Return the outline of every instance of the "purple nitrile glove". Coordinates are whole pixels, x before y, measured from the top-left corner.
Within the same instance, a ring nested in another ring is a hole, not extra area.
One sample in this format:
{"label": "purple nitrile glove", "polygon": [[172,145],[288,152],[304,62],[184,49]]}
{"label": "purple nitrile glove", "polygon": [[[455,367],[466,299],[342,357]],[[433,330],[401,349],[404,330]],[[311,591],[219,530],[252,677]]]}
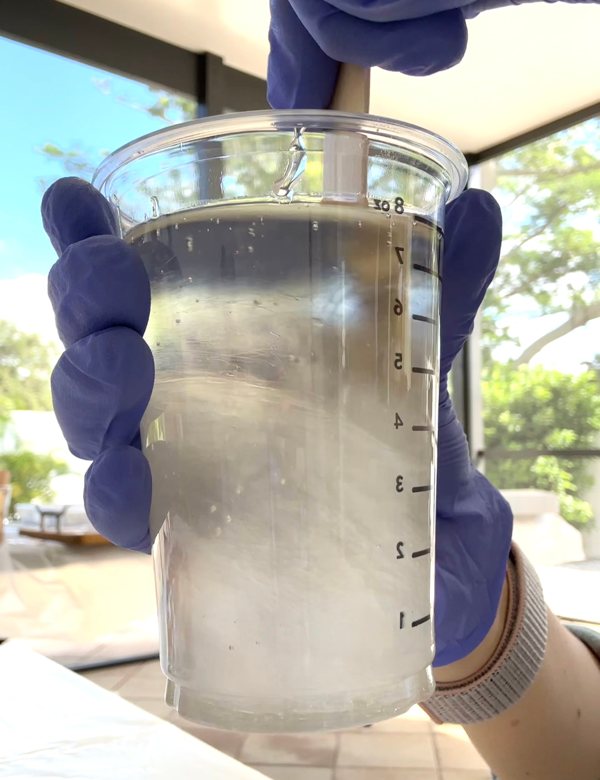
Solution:
{"label": "purple nitrile glove", "polygon": [[502,236],[502,221],[499,206],[490,194],[477,190],[468,190],[447,206],[442,268],[440,382],[438,429],[438,463],[436,519],[435,626],[436,654],[434,666],[445,665],[464,657],[474,650],[487,634],[495,618],[505,577],[512,532],[512,511],[498,490],[472,466],[468,445],[448,392],[448,375],[453,362],[472,330],[475,317],[498,265]]}
{"label": "purple nitrile glove", "polygon": [[[413,0],[271,0],[271,23],[269,35],[271,50],[268,69],[268,98],[272,108],[320,108],[330,105],[341,61],[369,67],[378,67],[415,76],[423,76],[450,68],[462,60],[467,44],[466,20],[486,10],[540,0]],[[565,2],[590,4],[600,0],[561,0]]]}
{"label": "purple nitrile glove", "polygon": [[150,550],[149,517],[151,494],[150,468],[140,450],[139,429],[141,418],[150,397],[154,380],[154,365],[150,351],[142,337],[150,314],[150,286],[143,263],[132,248],[114,236],[115,224],[109,204],[91,185],[77,178],[64,178],[52,185],[44,195],[42,209],[44,227],[60,257],[49,273],[48,290],[55,313],[58,332],[66,348],[54,369],[51,382],[54,410],[70,450],[79,457],[93,461],[86,474],[84,493],[86,512],[97,530],[116,545],[146,552]]}

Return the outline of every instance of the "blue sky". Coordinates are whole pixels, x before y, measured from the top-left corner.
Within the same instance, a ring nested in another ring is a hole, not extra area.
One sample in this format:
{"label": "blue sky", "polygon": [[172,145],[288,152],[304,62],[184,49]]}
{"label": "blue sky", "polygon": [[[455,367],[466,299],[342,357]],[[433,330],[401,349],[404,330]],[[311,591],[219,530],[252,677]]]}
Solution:
{"label": "blue sky", "polygon": [[101,150],[112,150],[139,136],[165,126],[164,121],[120,101],[117,97],[125,97],[128,103],[150,104],[151,96],[148,86],[59,56],[0,37],[0,73],[4,74],[2,85],[3,120],[0,125],[1,153],[3,184],[0,188],[0,279],[10,279],[26,274],[47,272],[55,258],[54,252],[42,229],[39,208],[42,191],[38,179],[53,180],[63,175],[62,166],[47,159],[37,150],[46,143],[52,143],[64,148],[79,148],[90,152],[90,159],[99,160]]}

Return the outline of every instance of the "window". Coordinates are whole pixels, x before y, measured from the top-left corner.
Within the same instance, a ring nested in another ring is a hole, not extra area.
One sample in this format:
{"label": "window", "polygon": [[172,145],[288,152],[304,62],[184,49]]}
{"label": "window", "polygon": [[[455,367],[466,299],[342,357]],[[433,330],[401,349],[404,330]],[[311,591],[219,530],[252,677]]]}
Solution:
{"label": "window", "polygon": [[516,515],[515,536],[540,571],[549,605],[563,618],[600,623],[600,447],[600,157],[600,119],[594,118],[484,163],[474,171],[473,183],[491,190],[501,204],[504,217],[504,237],[500,267],[485,302],[471,350],[481,365],[482,387],[475,404],[480,405],[480,430],[473,432],[479,463],[491,480],[508,495]]}
{"label": "window", "polygon": [[[0,195],[0,468],[12,472],[11,521],[5,527],[0,559],[0,638],[19,639],[63,662],[73,664],[157,652],[156,613],[151,559],[106,545],[77,546],[47,538],[55,531],[58,514],[62,536],[92,531],[82,508],[83,475],[88,464],[70,456],[51,410],[48,374],[62,348],[56,337],[52,310],[46,294],[47,275],[56,255],[41,226],[40,203],[44,188],[62,175],[77,175],[89,180],[97,164],[108,153],[133,138],[195,115],[197,104],[185,95],[169,92],[0,37],[0,70],[11,75],[3,86],[3,184]],[[42,530],[40,508],[46,512]]]}

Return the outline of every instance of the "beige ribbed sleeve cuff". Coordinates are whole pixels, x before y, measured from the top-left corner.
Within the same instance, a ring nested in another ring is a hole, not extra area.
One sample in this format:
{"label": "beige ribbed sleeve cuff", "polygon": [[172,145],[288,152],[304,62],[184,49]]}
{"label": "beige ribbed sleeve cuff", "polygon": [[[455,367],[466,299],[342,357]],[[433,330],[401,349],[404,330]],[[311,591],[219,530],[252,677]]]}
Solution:
{"label": "beige ribbed sleeve cuff", "polygon": [[507,569],[508,599],[507,621],[496,650],[486,665],[475,674],[459,682],[437,684],[435,694],[422,706],[434,721],[439,723],[448,722],[466,724],[489,719],[501,713],[517,701],[532,683],[542,663],[545,652],[547,636],[547,611],[539,579],[532,566],[517,546],[513,544]]}

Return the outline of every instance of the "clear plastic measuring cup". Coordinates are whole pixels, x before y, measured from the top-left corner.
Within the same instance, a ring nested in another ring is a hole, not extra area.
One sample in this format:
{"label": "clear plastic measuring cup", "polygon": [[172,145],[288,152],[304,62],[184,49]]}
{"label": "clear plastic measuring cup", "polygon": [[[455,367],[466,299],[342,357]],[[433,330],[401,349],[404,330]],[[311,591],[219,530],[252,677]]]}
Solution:
{"label": "clear plastic measuring cup", "polygon": [[467,166],[461,154],[446,141],[421,129],[383,119],[330,112],[284,111],[230,115],[183,124],[142,138],[112,154],[99,169],[94,180],[116,209],[124,238],[138,248],[152,283],[152,314],[146,336],[156,363],[156,386],[143,422],[142,441],[153,475],[152,527],[161,641],[161,666],[168,680],[167,699],[185,717],[228,729],[286,731],[347,727],[393,716],[432,692],[432,571],[438,354],[439,255],[445,203],[464,187]]}

